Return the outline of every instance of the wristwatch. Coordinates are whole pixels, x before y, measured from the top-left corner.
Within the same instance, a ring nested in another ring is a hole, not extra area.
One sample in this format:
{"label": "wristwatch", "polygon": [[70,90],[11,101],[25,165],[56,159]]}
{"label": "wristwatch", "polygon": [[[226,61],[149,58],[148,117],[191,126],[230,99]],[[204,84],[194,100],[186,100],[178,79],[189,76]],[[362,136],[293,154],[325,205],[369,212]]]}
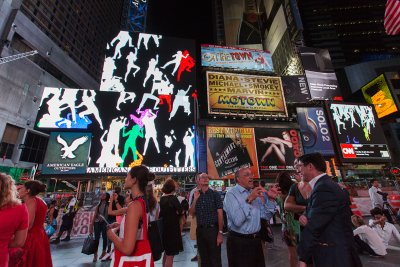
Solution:
{"label": "wristwatch", "polygon": [[219,231],[219,233],[223,234],[223,231]]}
{"label": "wristwatch", "polygon": [[245,201],[247,204],[251,204],[252,202],[247,198]]}

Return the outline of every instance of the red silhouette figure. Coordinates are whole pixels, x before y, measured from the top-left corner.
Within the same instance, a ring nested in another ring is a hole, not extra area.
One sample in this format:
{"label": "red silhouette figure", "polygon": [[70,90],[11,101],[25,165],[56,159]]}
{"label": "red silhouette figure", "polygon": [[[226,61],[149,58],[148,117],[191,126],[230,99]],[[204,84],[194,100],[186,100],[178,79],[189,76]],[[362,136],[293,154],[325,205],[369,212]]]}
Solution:
{"label": "red silhouette figure", "polygon": [[194,93],[193,92],[191,96],[197,99],[197,91],[196,89]]}
{"label": "red silhouette figure", "polygon": [[159,104],[162,105],[163,103],[163,99],[166,99],[167,104],[168,102],[169,108],[168,112],[171,112],[171,95],[160,95],[158,96],[160,100]]}
{"label": "red silhouette figure", "polygon": [[178,71],[177,81],[180,81],[180,77],[182,72],[186,70],[186,71],[191,72],[190,68],[191,69],[195,64],[195,61],[189,54],[187,50],[186,49],[183,53]]}

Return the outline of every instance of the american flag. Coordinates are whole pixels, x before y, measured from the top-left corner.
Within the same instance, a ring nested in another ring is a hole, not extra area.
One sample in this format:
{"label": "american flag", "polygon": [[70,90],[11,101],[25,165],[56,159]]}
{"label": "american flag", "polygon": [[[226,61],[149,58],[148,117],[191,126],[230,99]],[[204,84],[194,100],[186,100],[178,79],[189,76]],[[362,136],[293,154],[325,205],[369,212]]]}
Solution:
{"label": "american flag", "polygon": [[384,26],[388,35],[396,35],[399,33],[400,29],[400,0],[388,0],[386,7],[385,13]]}

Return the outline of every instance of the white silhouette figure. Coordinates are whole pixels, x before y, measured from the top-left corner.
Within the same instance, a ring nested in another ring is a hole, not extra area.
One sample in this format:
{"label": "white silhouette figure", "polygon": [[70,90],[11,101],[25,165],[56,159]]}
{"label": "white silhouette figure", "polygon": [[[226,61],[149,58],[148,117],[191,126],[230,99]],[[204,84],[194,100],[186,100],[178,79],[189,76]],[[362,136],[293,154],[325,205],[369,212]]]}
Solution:
{"label": "white silhouette figure", "polygon": [[105,81],[101,83],[100,91],[106,91],[121,92],[125,91],[125,87],[124,86],[121,82],[121,77],[114,76],[111,80],[105,80]]}
{"label": "white silhouette figure", "polygon": [[111,80],[114,72],[117,67],[116,67],[114,59],[111,57],[107,57],[104,62],[103,71],[101,80],[104,81]]}
{"label": "white silhouette figure", "polygon": [[[68,108],[68,106],[63,108],[60,107],[65,103],[63,103],[59,100],[61,93],[61,88],[45,88],[42,98],[42,103],[44,98],[46,98],[52,94],[53,94],[53,97],[49,100],[48,100],[46,104],[48,105],[48,113],[43,115],[43,116],[39,121],[39,127],[44,128],[55,128],[60,126],[56,126],[56,123],[62,120],[61,115],[61,111],[67,108]],[[71,121],[67,119],[64,119],[63,123],[67,125],[67,128],[71,128]]]}
{"label": "white silhouette figure", "polygon": [[345,123],[341,121],[342,117],[342,115],[339,115],[339,113],[338,108],[334,107],[333,106],[332,104],[331,109],[335,110],[334,111],[333,115],[332,113],[333,119],[336,123],[339,135],[341,133],[340,130],[340,125],[343,125],[343,129],[346,130],[345,125]]}
{"label": "white silhouette figure", "polygon": [[127,82],[127,78],[133,67],[134,68],[137,70],[133,73],[134,78],[136,74],[140,69],[141,68],[133,63],[137,60],[137,53],[138,51],[136,47],[135,48],[135,53],[131,52],[129,54],[126,58],[128,59],[127,71],[125,77],[125,82]]}
{"label": "white silhouette figure", "polygon": [[181,167],[179,166],[180,164],[179,158],[181,151],[181,149],[178,149],[180,150],[176,152],[175,159],[175,163],[176,167]]}
{"label": "white silhouette figure", "polygon": [[156,147],[158,153],[160,153],[160,152],[157,139],[157,132],[155,126],[155,122],[154,122],[157,116],[156,114],[155,114],[151,111],[150,110],[142,120],[143,123],[145,128],[145,142],[143,156],[145,155],[147,150],[150,139],[153,139],[153,141]]}
{"label": "white silhouette figure", "polygon": [[64,89],[64,92],[61,101],[62,105],[65,104],[67,104],[67,109],[68,107],[71,111],[72,117],[72,121],[76,121],[76,118],[75,103],[77,99],[76,97],[77,93],[80,90],[72,89]]}
{"label": "white silhouette figure", "polygon": [[114,154],[116,155],[120,154],[118,152],[119,143],[120,139],[120,133],[121,129],[125,126],[127,119],[122,116],[121,117],[113,119],[111,123],[109,128],[109,132],[107,136],[107,140],[109,140],[112,142],[114,150]]}
{"label": "white silhouette figure", "polygon": [[166,135],[165,136],[165,146],[169,148],[172,146],[174,140],[176,140],[176,136],[174,134],[174,130],[172,130],[170,131],[171,135],[172,136]]}
{"label": "white silhouette figure", "polygon": [[145,79],[143,85],[144,88],[147,81],[150,77],[150,76],[155,74],[155,70],[156,66],[158,63],[158,59],[159,55],[157,53],[156,58],[157,59],[152,58],[149,62],[149,66],[147,70]]}
{"label": "white silhouette figure", "polygon": [[161,35],[154,35],[142,33],[140,33],[138,39],[138,41],[137,46],[139,50],[142,40],[146,50],[148,50],[148,42],[151,37],[152,37],[157,47],[159,47],[159,39],[163,38],[162,37]]}
{"label": "white silhouette figure", "polygon": [[[82,103],[75,108],[79,108],[83,106],[84,106],[88,109],[78,114],[80,118],[84,118],[87,123],[87,119],[84,117],[87,115],[93,114],[100,126],[101,130],[103,130],[103,127],[101,118],[100,118],[98,109],[94,103],[96,94],[94,90],[84,90],[82,97]],[[89,92],[90,91],[91,95],[90,98],[88,94]]]}
{"label": "white silhouette figure", "polygon": [[[121,58],[122,55],[120,49],[121,51],[121,48],[125,47],[128,42],[129,42],[129,47],[133,47],[132,40],[132,39],[127,31],[120,31],[118,35],[114,38],[110,44],[112,46],[113,46],[115,42],[119,40],[119,42],[116,46],[115,51],[115,53],[113,57],[115,59],[117,59]],[[118,55],[118,58],[117,57]]]}
{"label": "white silhouette figure", "polygon": [[179,107],[182,106],[184,107],[184,112],[190,115],[190,106],[189,97],[185,95],[190,91],[191,86],[190,84],[188,88],[185,92],[182,88],[182,90],[178,90],[177,94],[173,103],[173,108],[171,114],[170,112],[170,116],[169,120],[171,120],[172,117],[174,117]]}
{"label": "white silhouette figure", "polygon": [[173,72],[171,74],[174,76],[175,73],[178,69],[180,65],[181,61],[182,58],[186,58],[190,55],[188,54],[185,56],[182,55],[182,51],[177,51],[178,52],[176,54],[171,57],[176,58],[168,62],[162,67],[160,68],[164,69],[168,66],[172,64],[176,64],[175,65]]}
{"label": "white silhouette figure", "polygon": [[[183,166],[188,167],[189,165],[188,164],[189,158],[191,165],[190,166],[194,166],[194,158],[193,160],[194,147],[192,141],[192,140],[194,137],[194,135],[191,129],[189,128],[188,127],[188,132],[187,130],[183,139],[183,142],[185,146],[185,165]],[[190,132],[190,137],[189,135]]]}
{"label": "white silhouette figure", "polygon": [[152,100],[156,101],[156,102],[153,108],[155,110],[159,110],[158,105],[160,101],[160,99],[152,94],[146,93],[144,93],[142,100],[139,106],[139,110],[141,110],[143,106],[148,99],[152,99]]}
{"label": "white silhouette figure", "polygon": [[77,157],[72,153],[78,148],[78,147],[88,141],[88,136],[83,136],[78,138],[73,141],[72,142],[70,146],[68,146],[68,143],[60,136],[62,135],[58,135],[57,138],[57,142],[62,145],[63,145],[63,148],[60,149],[60,151],[64,151],[64,155],[60,155],[62,159],[66,159],[67,158],[72,159]]}
{"label": "white silhouette figure", "polygon": [[105,135],[109,132],[106,129],[100,140],[102,147],[101,155],[100,156],[96,163],[99,164],[99,167],[115,167],[119,164],[123,163],[123,159],[116,154],[112,154],[112,150],[114,146],[113,142],[107,137],[107,141],[104,140]]}
{"label": "white silhouette figure", "polygon": [[[160,98],[153,95],[156,90],[158,90],[158,94],[161,95],[171,95],[174,87],[171,83],[170,85],[168,78],[165,74],[164,76],[166,80],[162,80],[162,72],[160,72],[157,67],[155,71],[155,73],[158,75],[154,75],[153,84],[152,90],[150,94],[148,93],[144,93],[142,100],[139,106],[139,110],[141,110],[143,106],[149,98],[155,101],[157,101],[156,102],[153,109],[155,110],[159,109],[158,107],[159,101],[160,103]],[[161,73],[161,76],[158,74]]]}
{"label": "white silhouette figure", "polygon": [[125,105],[126,101],[131,100],[131,102],[132,104],[136,96],[136,94],[132,92],[120,92],[120,95],[118,99],[116,109],[119,110],[120,110],[120,104],[124,103]]}

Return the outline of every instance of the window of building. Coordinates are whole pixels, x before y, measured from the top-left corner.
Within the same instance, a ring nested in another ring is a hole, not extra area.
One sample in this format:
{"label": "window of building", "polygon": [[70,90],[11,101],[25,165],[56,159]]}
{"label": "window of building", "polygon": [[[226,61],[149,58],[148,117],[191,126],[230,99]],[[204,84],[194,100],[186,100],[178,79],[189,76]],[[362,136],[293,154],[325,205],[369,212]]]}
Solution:
{"label": "window of building", "polygon": [[4,155],[6,159],[11,159],[16,142],[19,134],[20,128],[9,124],[7,124],[2,138],[0,150],[0,157],[4,157]]}
{"label": "window of building", "polygon": [[25,139],[24,146],[25,146],[22,150],[20,158],[21,161],[29,162],[33,163],[42,164],[47,146],[48,141],[48,137],[43,136],[30,132],[28,132]]}

